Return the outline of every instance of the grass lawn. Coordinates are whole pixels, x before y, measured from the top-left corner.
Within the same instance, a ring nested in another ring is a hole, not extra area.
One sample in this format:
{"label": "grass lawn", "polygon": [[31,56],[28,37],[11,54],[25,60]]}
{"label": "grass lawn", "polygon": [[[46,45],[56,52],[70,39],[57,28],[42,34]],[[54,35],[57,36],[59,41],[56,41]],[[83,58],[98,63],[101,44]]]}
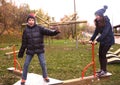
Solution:
{"label": "grass lawn", "polygon": [[[56,78],[56,79],[65,80],[70,79],[77,78],[81,77],[81,72],[84,67],[91,61],[91,45],[83,45],[79,43],[78,49],[77,47],[76,49],[75,43],[68,40],[53,40],[50,44],[46,43],[45,48],[46,52],[45,53],[45,57],[47,65],[48,73],[49,77]],[[7,50],[3,50],[5,51],[0,50],[0,85],[11,85],[20,79],[20,78],[14,75],[9,73],[7,70],[8,67],[12,67],[13,65],[13,59],[12,55],[9,59],[8,57],[4,55],[6,52],[13,51],[9,49]],[[108,65],[108,71],[112,73],[113,74],[110,78],[109,80],[98,82],[95,84],[93,85],[120,85],[120,64],[112,64]],[[16,44],[17,46],[17,50],[19,50],[20,46],[20,39],[14,37],[10,38],[9,36],[2,36],[1,38],[0,36],[0,40],[3,40],[1,41],[0,42],[0,48],[3,47],[11,46],[12,44]],[[37,56],[35,55],[33,58],[31,63],[29,67],[29,72],[36,73],[41,75],[41,68],[39,64]],[[97,55],[98,49],[98,45],[96,45],[95,48],[95,53],[96,67],[97,71],[99,68],[99,64]],[[111,47],[114,49],[110,50],[114,52],[116,49],[120,48],[120,45],[116,44],[115,45]],[[89,68],[85,75],[86,76],[88,76],[92,74],[92,68]],[[21,66],[23,66],[25,57],[24,55],[24,58],[17,60],[20,62]],[[7,37],[7,39],[5,38],[3,37]]]}

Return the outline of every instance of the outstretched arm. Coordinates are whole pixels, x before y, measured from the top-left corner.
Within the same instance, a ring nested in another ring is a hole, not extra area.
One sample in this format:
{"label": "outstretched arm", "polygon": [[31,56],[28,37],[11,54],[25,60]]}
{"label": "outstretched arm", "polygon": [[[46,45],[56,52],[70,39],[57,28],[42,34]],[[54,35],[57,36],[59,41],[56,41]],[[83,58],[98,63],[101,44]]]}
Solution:
{"label": "outstretched arm", "polygon": [[41,33],[44,35],[53,36],[58,34],[59,32],[60,34],[60,30],[56,28],[55,30],[48,29],[43,27],[39,28],[41,29]]}

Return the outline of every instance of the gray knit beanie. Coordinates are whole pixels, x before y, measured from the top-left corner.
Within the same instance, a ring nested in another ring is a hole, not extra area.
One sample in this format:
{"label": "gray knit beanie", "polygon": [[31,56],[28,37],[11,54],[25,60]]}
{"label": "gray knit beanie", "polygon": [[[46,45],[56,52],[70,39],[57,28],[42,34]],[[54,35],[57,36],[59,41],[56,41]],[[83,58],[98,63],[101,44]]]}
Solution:
{"label": "gray knit beanie", "polygon": [[105,12],[108,7],[108,5],[107,7],[105,4],[103,8],[96,11],[95,14],[96,15],[103,16]]}

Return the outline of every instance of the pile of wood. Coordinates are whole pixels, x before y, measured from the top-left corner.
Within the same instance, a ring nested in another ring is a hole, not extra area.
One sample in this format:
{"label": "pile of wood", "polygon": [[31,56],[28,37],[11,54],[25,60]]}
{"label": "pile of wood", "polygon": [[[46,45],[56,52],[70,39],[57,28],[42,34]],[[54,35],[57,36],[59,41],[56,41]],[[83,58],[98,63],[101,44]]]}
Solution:
{"label": "pile of wood", "polygon": [[110,50],[107,54],[107,56],[106,54],[108,64],[120,63],[120,48],[114,52],[110,52]]}

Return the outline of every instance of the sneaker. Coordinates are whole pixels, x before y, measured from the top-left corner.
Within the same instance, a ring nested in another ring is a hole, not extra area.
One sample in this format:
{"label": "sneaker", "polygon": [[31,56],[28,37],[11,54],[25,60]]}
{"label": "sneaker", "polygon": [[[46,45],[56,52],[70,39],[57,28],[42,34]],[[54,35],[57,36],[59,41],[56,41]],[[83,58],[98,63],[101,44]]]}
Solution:
{"label": "sneaker", "polygon": [[108,71],[102,71],[96,75],[99,77],[105,75],[107,72]]}
{"label": "sneaker", "polygon": [[25,80],[23,78],[21,81],[21,85],[25,85]]}
{"label": "sneaker", "polygon": [[47,82],[50,82],[49,78],[47,77],[43,79]]}

